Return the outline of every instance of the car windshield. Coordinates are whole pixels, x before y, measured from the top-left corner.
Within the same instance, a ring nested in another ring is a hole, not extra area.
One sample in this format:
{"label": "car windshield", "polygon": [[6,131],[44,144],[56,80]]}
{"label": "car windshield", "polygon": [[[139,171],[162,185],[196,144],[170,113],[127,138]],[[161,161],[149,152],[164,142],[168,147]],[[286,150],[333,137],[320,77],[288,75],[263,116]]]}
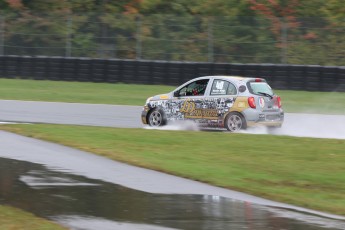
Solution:
{"label": "car windshield", "polygon": [[252,91],[253,94],[267,94],[272,95],[274,94],[270,86],[265,82],[250,82],[250,87]]}

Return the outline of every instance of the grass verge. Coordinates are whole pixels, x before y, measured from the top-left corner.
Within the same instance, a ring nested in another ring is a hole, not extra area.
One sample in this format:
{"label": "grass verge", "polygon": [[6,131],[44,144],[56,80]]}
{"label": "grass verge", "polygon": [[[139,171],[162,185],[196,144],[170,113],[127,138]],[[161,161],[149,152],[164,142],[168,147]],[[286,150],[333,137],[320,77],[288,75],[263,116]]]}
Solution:
{"label": "grass verge", "polygon": [[169,131],[137,129],[128,129],[39,124],[41,125],[2,125],[0,129],[6,130],[32,137],[47,140],[98,154],[116,160],[196,180],[278,201],[335,214],[345,215],[345,152],[345,140],[303,138],[280,136],[239,134],[215,132]]}
{"label": "grass verge", "polygon": [[16,100],[37,101],[64,102],[90,103],[97,104],[137,105],[144,105],[147,98],[153,95],[171,91],[176,87],[168,86],[152,86],[146,85],[124,84],[97,83],[83,82],[72,82],[58,81],[36,80],[9,79],[0,79],[0,99]]}
{"label": "grass verge", "polygon": [[21,229],[30,230],[59,230],[68,229],[52,222],[35,216],[31,214],[15,208],[0,205],[0,229],[3,230],[23,230]]}
{"label": "grass verge", "polygon": [[[143,105],[148,97],[158,94],[162,94],[172,91],[175,87],[170,86],[150,85],[120,84],[99,83],[77,82],[72,82],[37,80],[4,79],[0,79],[0,99],[17,100],[49,101],[62,102],[71,102],[105,104],[132,105]],[[335,114],[345,114],[345,93],[339,93],[295,91],[275,91],[282,97],[283,107],[286,112],[299,112],[312,113]]]}

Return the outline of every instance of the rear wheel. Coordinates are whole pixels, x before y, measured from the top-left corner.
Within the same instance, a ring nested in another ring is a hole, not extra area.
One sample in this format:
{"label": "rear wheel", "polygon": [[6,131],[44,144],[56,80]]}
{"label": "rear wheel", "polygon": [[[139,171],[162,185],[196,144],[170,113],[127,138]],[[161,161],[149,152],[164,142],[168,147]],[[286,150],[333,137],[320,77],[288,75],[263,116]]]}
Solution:
{"label": "rear wheel", "polygon": [[165,125],[165,120],[164,115],[162,111],[158,109],[155,109],[151,111],[148,117],[148,123],[150,126],[157,127]]}
{"label": "rear wheel", "polygon": [[238,131],[242,129],[246,129],[247,127],[246,122],[244,118],[240,113],[236,112],[232,112],[228,114],[225,120],[225,127],[226,127],[228,131],[234,132]]}

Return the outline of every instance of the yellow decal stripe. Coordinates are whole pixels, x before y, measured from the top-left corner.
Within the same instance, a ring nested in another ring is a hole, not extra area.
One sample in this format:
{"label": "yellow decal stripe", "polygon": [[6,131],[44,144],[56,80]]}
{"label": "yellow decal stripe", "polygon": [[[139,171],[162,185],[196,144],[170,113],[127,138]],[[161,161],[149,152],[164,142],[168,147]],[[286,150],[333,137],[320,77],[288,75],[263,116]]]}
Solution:
{"label": "yellow decal stripe", "polygon": [[168,99],[168,95],[162,95],[161,94],[160,99]]}
{"label": "yellow decal stripe", "polygon": [[234,112],[232,111],[241,112],[245,110],[245,109],[249,108],[248,99],[248,97],[237,97],[235,101],[233,106],[230,108],[229,112]]}

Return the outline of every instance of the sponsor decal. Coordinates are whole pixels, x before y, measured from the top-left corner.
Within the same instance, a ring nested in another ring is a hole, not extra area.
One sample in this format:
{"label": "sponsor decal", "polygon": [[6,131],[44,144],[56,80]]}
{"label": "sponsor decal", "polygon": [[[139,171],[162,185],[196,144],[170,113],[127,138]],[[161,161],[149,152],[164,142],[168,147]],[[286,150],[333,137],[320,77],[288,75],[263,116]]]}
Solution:
{"label": "sponsor decal", "polygon": [[240,108],[244,108],[246,105],[246,103],[244,102],[238,102],[238,107]]}
{"label": "sponsor decal", "polygon": [[259,100],[259,104],[261,108],[264,108],[265,106],[265,101],[263,97],[260,97]]}
{"label": "sponsor decal", "polygon": [[218,117],[218,111],[215,109],[197,109],[195,108],[196,106],[194,101],[185,101],[183,104],[181,109],[180,112],[184,113],[184,117],[187,118],[204,118],[202,117],[211,118]]}
{"label": "sponsor decal", "polygon": [[248,101],[248,97],[236,97],[235,100],[234,104],[230,109],[230,111],[234,111],[241,112],[248,108],[249,106]]}
{"label": "sponsor decal", "polygon": [[195,119],[206,119],[221,120],[224,115],[228,113],[230,109],[233,105],[235,98],[214,98],[196,99],[180,100],[176,99],[164,100],[150,101],[148,105],[149,108],[154,108],[158,107],[164,111],[167,120],[172,120]]}
{"label": "sponsor decal", "polygon": [[224,81],[216,81],[215,87],[213,88],[212,89],[212,95],[224,95],[226,94],[226,90],[224,88]]}

